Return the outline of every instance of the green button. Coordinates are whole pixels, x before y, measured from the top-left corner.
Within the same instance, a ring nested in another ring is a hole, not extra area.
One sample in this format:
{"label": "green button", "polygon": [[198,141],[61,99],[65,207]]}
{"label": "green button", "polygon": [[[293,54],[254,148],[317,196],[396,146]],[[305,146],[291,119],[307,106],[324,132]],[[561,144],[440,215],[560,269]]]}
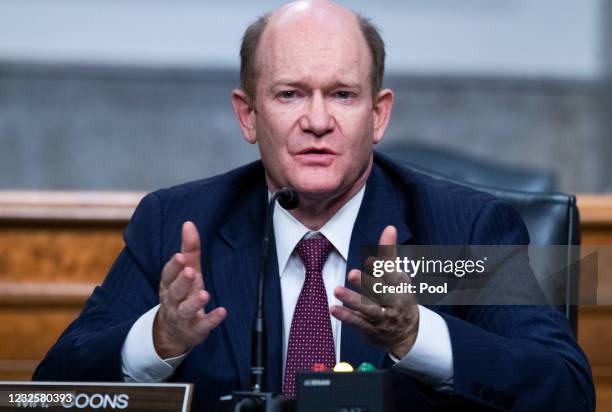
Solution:
{"label": "green button", "polygon": [[367,372],[370,371],[374,371],[376,370],[375,366],[370,363],[366,362],[363,362],[358,366],[357,371]]}

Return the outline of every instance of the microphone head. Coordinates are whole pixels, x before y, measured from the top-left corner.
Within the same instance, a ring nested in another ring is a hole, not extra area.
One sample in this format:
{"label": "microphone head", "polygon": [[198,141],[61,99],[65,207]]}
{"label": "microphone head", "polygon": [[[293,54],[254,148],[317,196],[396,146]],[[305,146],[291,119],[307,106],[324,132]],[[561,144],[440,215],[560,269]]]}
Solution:
{"label": "microphone head", "polygon": [[298,192],[294,188],[288,187],[280,189],[277,193],[277,198],[280,205],[287,210],[294,209],[299,206],[300,201]]}

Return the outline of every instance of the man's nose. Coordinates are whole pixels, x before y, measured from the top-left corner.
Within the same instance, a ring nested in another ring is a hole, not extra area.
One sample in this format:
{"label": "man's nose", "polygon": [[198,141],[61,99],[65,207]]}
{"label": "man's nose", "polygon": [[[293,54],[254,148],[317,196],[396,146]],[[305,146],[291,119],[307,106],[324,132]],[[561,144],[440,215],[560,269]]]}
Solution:
{"label": "man's nose", "polygon": [[300,125],[303,131],[314,134],[316,136],[320,137],[334,130],[335,123],[334,119],[327,106],[327,103],[322,95],[315,93],[312,97],[306,112],[300,120]]}

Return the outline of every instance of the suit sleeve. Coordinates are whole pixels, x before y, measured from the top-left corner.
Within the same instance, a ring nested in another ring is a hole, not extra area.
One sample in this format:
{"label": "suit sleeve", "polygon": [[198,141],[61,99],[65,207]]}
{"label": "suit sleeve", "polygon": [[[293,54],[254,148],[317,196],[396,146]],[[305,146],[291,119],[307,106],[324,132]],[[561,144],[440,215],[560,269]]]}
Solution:
{"label": "suit sleeve", "polygon": [[[452,315],[441,313],[448,325],[453,349],[454,373],[454,401],[513,410],[593,411],[595,397],[590,368],[584,355],[576,343],[567,320],[563,314],[552,307],[541,305],[483,305],[458,307]],[[471,245],[527,245],[530,240],[521,218],[515,210],[499,201],[493,201],[484,206],[474,224],[471,236]],[[516,275],[519,270],[522,281],[504,283],[523,288],[535,279],[529,266],[527,253],[517,253],[508,258],[500,268],[501,276]]]}
{"label": "suit sleeve", "polygon": [[124,233],[125,246],[111,268],[102,285],[96,287],[78,318],[67,328],[36,369],[32,380],[123,381],[121,368],[121,350],[128,333],[135,322],[140,316],[159,303],[158,298],[158,286],[161,267],[160,257],[162,212],[159,199],[156,194],[149,194],[141,201]]}

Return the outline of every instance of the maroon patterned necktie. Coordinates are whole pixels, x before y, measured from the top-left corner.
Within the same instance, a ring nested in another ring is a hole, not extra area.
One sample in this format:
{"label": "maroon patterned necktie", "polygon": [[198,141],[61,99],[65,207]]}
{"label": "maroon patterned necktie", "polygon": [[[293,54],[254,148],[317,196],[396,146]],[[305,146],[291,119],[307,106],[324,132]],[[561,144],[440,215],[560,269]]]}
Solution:
{"label": "maroon patterned necktie", "polygon": [[295,248],[306,269],[305,280],[296,305],[292,320],[288,342],[283,389],[283,395],[290,397],[295,397],[296,389],[296,372],[300,370],[310,370],[314,363],[321,363],[332,369],[336,360],[327,295],[322,275],[323,267],[333,247],[327,238],[321,237],[301,240]]}

